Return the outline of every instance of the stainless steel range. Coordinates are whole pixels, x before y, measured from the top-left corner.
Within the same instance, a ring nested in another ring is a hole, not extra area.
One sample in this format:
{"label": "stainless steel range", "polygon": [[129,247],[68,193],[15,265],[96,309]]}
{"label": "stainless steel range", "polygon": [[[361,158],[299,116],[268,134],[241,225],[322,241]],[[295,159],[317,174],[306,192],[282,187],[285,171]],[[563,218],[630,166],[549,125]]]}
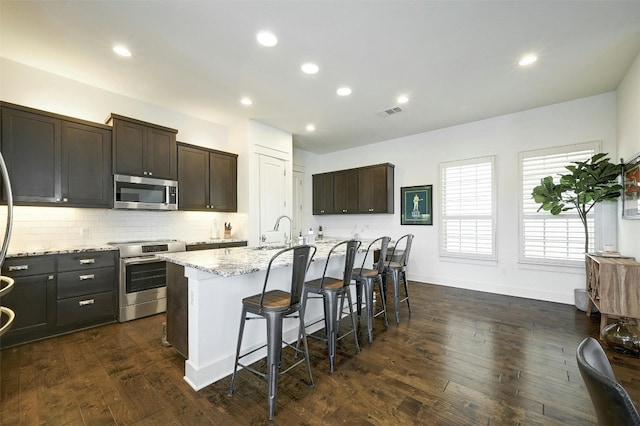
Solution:
{"label": "stainless steel range", "polygon": [[119,249],[120,264],[119,283],[119,321],[123,322],[166,311],[166,262],[156,257],[156,253],[182,252],[186,250],[186,243],[172,240],[164,240],[162,241],[139,241],[115,243],[109,243]]}

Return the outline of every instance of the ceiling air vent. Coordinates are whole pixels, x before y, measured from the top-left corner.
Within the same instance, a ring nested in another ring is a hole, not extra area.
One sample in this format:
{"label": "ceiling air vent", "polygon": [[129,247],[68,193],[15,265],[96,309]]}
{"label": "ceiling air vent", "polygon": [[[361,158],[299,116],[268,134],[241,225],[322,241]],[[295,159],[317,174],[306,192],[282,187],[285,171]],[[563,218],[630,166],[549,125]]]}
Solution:
{"label": "ceiling air vent", "polygon": [[395,107],[387,109],[377,112],[376,114],[381,117],[386,117],[394,114],[399,113],[403,111],[400,107]]}

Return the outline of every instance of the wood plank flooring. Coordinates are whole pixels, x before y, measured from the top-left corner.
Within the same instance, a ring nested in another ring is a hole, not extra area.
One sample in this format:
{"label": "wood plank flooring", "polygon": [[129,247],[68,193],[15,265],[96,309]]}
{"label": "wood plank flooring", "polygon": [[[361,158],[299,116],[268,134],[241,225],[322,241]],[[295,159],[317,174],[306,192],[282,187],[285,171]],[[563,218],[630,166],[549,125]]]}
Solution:
{"label": "wood plank flooring", "polygon": [[[244,370],[239,373],[234,396],[228,397],[229,377],[196,393],[183,380],[184,361],[173,348],[161,346],[162,314],[122,324],[113,324],[11,348],[1,351],[0,425],[258,425],[272,423],[286,425],[405,425],[593,425],[596,421],[592,405],[575,363],[575,348],[584,337],[598,334],[599,315],[588,316],[571,306],[411,282],[412,315],[403,304],[399,326],[390,314],[390,327],[385,330],[381,319],[376,319],[373,344],[367,343],[365,321],[360,330],[361,353],[357,356],[352,338],[339,341],[336,372],[330,375],[324,343],[310,339],[315,388],[306,386],[306,369],[300,366],[280,379],[275,421],[268,421],[267,384]],[[640,407],[640,360],[606,350],[617,376]],[[287,352],[283,362],[292,360]]]}

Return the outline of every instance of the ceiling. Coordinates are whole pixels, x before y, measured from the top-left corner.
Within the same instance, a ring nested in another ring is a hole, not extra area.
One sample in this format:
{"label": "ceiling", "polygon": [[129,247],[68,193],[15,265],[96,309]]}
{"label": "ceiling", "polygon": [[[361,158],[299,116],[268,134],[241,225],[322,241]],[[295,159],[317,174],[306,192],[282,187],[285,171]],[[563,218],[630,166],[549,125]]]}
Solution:
{"label": "ceiling", "polygon": [[[319,1],[16,1],[0,0],[0,53],[2,57],[124,95],[227,126],[247,117],[294,134],[294,146],[316,153],[331,152],[615,90],[640,51],[640,1],[523,1]],[[275,33],[280,43],[270,49],[256,44],[256,32],[267,29]],[[536,53],[540,60],[526,69],[516,65],[521,55],[530,52]],[[134,54],[129,59],[116,56],[111,49],[115,43],[125,43]],[[310,61],[317,63],[321,70],[313,76],[300,72],[300,64]],[[377,112],[398,106],[404,111],[382,118]],[[337,87],[348,85],[354,92],[345,98],[336,94]],[[409,103],[400,105],[395,101],[400,94],[409,95]],[[245,95],[254,101],[250,107],[239,103]],[[304,127],[311,122],[317,129],[310,134]]]}

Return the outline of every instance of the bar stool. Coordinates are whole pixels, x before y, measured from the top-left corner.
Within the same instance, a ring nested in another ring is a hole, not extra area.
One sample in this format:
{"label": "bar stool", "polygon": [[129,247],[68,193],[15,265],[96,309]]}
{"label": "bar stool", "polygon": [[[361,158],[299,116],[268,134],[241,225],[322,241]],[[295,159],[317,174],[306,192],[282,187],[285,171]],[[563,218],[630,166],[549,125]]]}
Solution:
{"label": "bar stool", "polygon": [[[396,321],[399,325],[399,319],[400,303],[406,301],[409,313],[411,313],[410,303],[409,299],[408,282],[406,278],[406,268],[414,235],[412,234],[406,234],[398,239],[390,254],[387,258],[386,262],[382,262],[385,258],[381,255],[379,263],[385,263],[384,268],[384,275],[391,274],[393,279],[394,295],[394,304]],[[399,293],[399,288],[400,278],[402,278],[405,294],[402,299]]]}
{"label": "bar stool", "polygon": [[[356,347],[356,353],[360,352],[350,288],[354,263],[357,252],[361,244],[359,240],[347,240],[334,245],[330,251],[325,264],[322,277],[317,279],[305,282],[302,294],[302,312],[306,311],[307,300],[323,298],[324,304],[324,318],[326,337],[322,338],[310,334],[308,337],[319,339],[327,342],[330,362],[330,372],[333,373],[335,368],[336,342],[353,333]],[[334,278],[327,275],[327,270],[333,254],[344,246],[346,246],[344,269],[342,274],[343,278]],[[343,304],[345,296],[348,300],[349,312],[353,328],[343,335],[339,335],[340,320],[343,313]],[[299,336],[305,335],[306,331],[301,325]],[[322,321],[322,319],[307,325],[307,327]],[[338,299],[340,299],[340,309],[338,312]]]}
{"label": "bar stool", "polygon": [[[303,362],[306,362],[309,376],[309,387],[314,386],[311,370],[306,336],[302,336],[304,346],[302,350],[285,341],[284,344],[299,353],[304,353],[304,359],[296,362],[284,371],[280,370],[283,342],[282,337],[284,318],[297,318],[291,315],[300,311],[299,317],[300,327],[304,330],[304,317],[300,300],[306,274],[309,265],[316,251],[315,246],[301,245],[281,250],[276,253],[269,262],[262,291],[261,293],[243,299],[242,317],[240,325],[235,363],[229,391],[229,396],[233,395],[237,368],[239,366],[267,380],[268,388],[269,420],[274,417],[277,393],[277,385],[279,377]],[[267,329],[267,344],[240,355],[243,334],[246,320],[266,319]],[[283,262],[290,264],[292,272],[289,292],[281,290],[267,290],[272,265],[282,266]],[[267,348],[267,372],[263,373],[239,361],[244,357],[252,354],[265,347]]]}
{"label": "bar stool", "polygon": [[[386,307],[385,293],[383,289],[383,276],[385,264],[381,260],[374,265],[374,269],[369,269],[364,267],[370,252],[373,253],[380,244],[380,260],[385,259],[390,238],[391,237],[385,236],[376,239],[369,244],[361,267],[353,270],[353,278],[356,284],[358,312],[360,312],[360,308],[362,296],[362,291],[364,286],[365,306],[367,321],[368,339],[371,344],[373,337],[373,319],[379,315],[383,315],[385,328],[388,327],[388,323]],[[374,292],[374,288],[376,281],[378,284],[378,288],[381,298],[382,309],[378,312],[374,314],[374,302],[373,298]]]}

